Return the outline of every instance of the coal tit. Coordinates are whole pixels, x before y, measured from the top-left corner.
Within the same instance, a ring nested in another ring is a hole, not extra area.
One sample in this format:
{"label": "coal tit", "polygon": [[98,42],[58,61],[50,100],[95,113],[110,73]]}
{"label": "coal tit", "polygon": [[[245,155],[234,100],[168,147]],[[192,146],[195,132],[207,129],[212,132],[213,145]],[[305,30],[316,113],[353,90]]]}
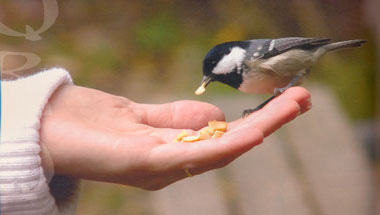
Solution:
{"label": "coal tit", "polygon": [[315,38],[287,37],[289,38],[269,39],[259,39],[244,41],[235,41],[223,43],[215,46],[208,52],[203,62],[203,78],[200,86],[195,93],[199,95],[205,91],[205,87],[211,82],[218,81],[228,85],[243,92],[260,94],[267,93],[273,93],[273,96],[255,108],[243,111],[243,117],[261,108],[274,98],[292,86],[301,84],[304,78],[308,75],[313,64],[326,52],[344,48],[358,47],[365,43],[365,40],[352,40],[336,42],[330,42],[330,39],[324,38]]}

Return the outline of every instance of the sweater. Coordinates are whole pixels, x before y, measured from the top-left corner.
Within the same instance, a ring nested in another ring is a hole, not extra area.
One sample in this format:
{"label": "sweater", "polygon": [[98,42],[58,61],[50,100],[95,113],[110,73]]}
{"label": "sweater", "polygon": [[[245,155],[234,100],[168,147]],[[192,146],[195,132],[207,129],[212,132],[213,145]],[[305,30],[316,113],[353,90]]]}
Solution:
{"label": "sweater", "polygon": [[73,84],[69,73],[63,69],[58,68],[54,68],[37,73],[31,76],[10,81],[1,81],[2,92],[1,99],[1,104],[0,163],[0,215],[20,215],[24,214],[33,215],[53,215],[74,214],[76,205],[76,201],[60,205],[55,195],[51,190],[57,190],[55,188],[60,186],[59,190],[69,190],[76,195],[79,191],[70,183],[65,182],[74,180],[67,177],[58,177],[62,183],[49,184],[54,178],[47,178],[44,174],[40,154],[41,150],[39,130],[41,117],[44,109],[50,97],[59,86],[66,84]]}

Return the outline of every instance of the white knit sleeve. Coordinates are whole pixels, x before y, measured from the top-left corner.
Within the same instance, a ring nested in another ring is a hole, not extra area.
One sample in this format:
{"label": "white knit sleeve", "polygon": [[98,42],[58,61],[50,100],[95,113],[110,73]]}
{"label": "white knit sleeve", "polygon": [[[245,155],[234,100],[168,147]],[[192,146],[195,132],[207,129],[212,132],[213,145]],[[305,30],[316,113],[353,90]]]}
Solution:
{"label": "white knit sleeve", "polygon": [[68,72],[63,69],[56,68],[44,71],[28,77],[12,81],[2,81],[1,111],[0,156],[0,215],[19,215],[23,214],[34,215],[42,215],[61,214],[49,189],[48,183],[44,175],[39,154],[41,150],[39,143],[40,118],[49,98],[60,85],[73,83]]}

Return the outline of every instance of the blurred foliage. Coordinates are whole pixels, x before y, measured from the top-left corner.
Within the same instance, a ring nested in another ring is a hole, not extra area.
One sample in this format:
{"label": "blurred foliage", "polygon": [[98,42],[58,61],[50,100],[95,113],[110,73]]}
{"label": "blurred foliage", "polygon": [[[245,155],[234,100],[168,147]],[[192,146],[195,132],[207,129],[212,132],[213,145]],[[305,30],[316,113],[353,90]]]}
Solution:
{"label": "blurred foliage", "polygon": [[[375,113],[375,66],[378,58],[375,54],[375,43],[364,19],[363,1],[351,0],[342,1],[328,0],[291,0],[287,1],[273,0],[238,0],[234,1],[204,0],[181,1],[177,0],[137,1],[124,1],[120,0],[106,1],[101,0],[83,1],[66,0],[59,2],[59,16],[52,28],[42,34],[42,40],[33,42],[20,37],[12,37],[0,35],[0,51],[33,52],[43,59],[39,68],[34,68],[32,72],[55,66],[63,67],[70,71],[76,84],[94,88],[125,96],[137,101],[145,101],[158,95],[173,95],[179,98],[193,98],[193,92],[197,88],[201,78],[202,59],[209,49],[220,42],[258,38],[271,38],[291,36],[316,37],[327,37],[337,40],[360,38],[370,41],[362,48],[328,54],[316,65],[308,81],[321,81],[333,89],[347,112],[354,119],[361,119],[373,117]],[[127,210],[132,214],[150,214],[137,204],[145,196],[144,192],[135,189],[116,186],[112,187],[100,187],[95,183],[85,183],[78,214],[125,214]],[[0,21],[15,30],[23,33],[27,23],[37,30],[43,21],[43,12],[42,1],[21,0],[17,1],[0,0]],[[220,84],[214,84],[209,87],[207,96],[220,93],[239,93],[227,86]],[[5,62],[4,69],[12,68],[23,63],[24,59],[14,58]],[[103,204],[94,205],[95,201]]]}
{"label": "blurred foliage", "polygon": [[[202,59],[208,50],[217,43],[233,40],[242,40],[254,38],[270,38],[290,36],[330,37],[334,40],[342,40],[356,38],[364,38],[370,42],[362,48],[328,55],[316,65],[310,78],[327,83],[336,93],[349,114],[355,119],[367,118],[374,115],[374,80],[376,59],[373,42],[370,32],[363,19],[362,1],[348,0],[342,5],[340,1],[324,0],[314,1],[293,0],[285,2],[274,0],[250,1],[246,0],[234,1],[201,0],[185,1],[166,0],[156,1],[116,1],[108,2],[96,0],[92,1],[78,1],[68,0],[59,2],[59,16],[53,27],[41,35],[44,39],[34,42],[28,41],[20,37],[0,36],[0,44],[3,50],[32,52],[38,54],[42,59],[41,69],[59,65],[69,70],[72,74],[76,84],[95,88],[124,95],[136,100],[153,97],[157,94],[176,93],[180,97],[191,97],[201,78]],[[5,24],[23,33],[26,23],[37,29],[43,21],[43,12],[42,1],[18,1],[0,0],[0,20]],[[207,93],[215,92],[228,93],[234,91],[226,86],[211,86]],[[14,63],[18,60],[9,60],[7,64]],[[4,65],[5,69],[12,66]]]}

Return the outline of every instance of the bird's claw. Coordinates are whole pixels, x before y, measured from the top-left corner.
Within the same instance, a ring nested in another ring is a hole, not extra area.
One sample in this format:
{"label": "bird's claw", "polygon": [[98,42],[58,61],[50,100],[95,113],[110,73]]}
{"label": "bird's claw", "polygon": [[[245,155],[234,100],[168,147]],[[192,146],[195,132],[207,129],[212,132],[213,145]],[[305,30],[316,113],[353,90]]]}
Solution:
{"label": "bird's claw", "polygon": [[248,116],[252,113],[255,112],[261,108],[255,108],[253,109],[247,109],[242,112],[242,118],[244,118]]}
{"label": "bird's claw", "polygon": [[286,87],[282,88],[275,88],[274,91],[274,96],[276,97],[280,95],[286,91],[289,87]]}

